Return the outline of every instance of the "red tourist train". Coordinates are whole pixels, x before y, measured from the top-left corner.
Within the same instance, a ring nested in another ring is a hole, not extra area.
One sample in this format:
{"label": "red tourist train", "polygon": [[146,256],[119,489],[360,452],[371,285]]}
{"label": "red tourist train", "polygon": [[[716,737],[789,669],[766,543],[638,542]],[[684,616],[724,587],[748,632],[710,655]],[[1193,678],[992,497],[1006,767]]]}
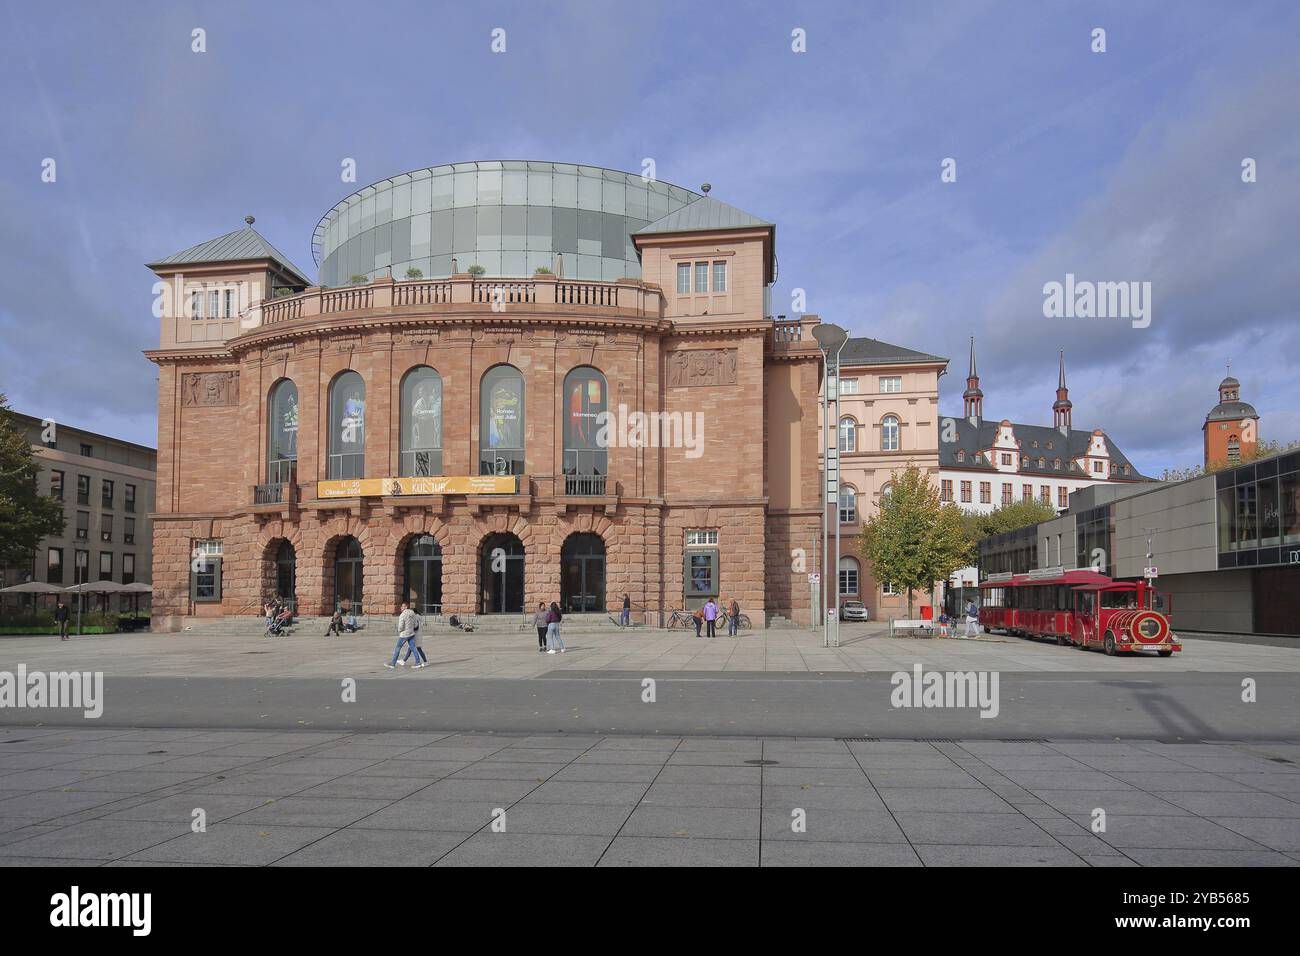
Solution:
{"label": "red tourist train", "polygon": [[1108,655],[1154,650],[1163,658],[1183,649],[1171,627],[1172,596],[1155,590],[1145,581],[1117,581],[1096,571],[1053,569],[1034,570],[1028,574],[996,574],[980,584],[981,600],[979,619],[984,631],[999,630],[1006,633],[1040,639],[1052,639],[1062,645],[1069,643],[1085,649],[1101,649]]}

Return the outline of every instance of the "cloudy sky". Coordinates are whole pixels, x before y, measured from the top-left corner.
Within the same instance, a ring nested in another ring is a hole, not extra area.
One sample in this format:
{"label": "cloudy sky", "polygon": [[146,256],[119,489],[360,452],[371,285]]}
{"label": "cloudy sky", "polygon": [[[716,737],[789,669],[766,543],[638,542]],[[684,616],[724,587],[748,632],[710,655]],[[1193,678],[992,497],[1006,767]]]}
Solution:
{"label": "cloudy sky", "polygon": [[[355,157],[362,185],[415,167],[478,159],[547,159],[638,171],[653,157],[659,178],[693,188],[711,182],[714,196],[779,224],[777,311],[787,312],[792,288],[806,289],[808,309],[852,331],[954,358],[942,387],[944,409],[959,413],[968,337],[977,337],[987,416],[1050,425],[1058,349],[1065,348],[1077,427],[1104,427],[1146,474],[1200,461],[1201,426],[1229,357],[1268,439],[1300,439],[1300,412],[1285,383],[1300,346],[1300,7],[1291,2],[1018,2],[664,3],[224,2],[0,2],[0,88],[5,91],[5,134],[0,140],[0,388],[18,410],[154,445],[155,369],[140,353],[158,342],[147,262],[241,226],[243,215],[314,278],[309,239],[320,215],[357,187],[340,182],[340,160]],[[1153,313],[1147,329],[1119,319],[1043,317],[1043,284],[1070,274],[1091,281],[1150,281]],[[193,28],[207,30],[207,53],[190,52]],[[506,29],[506,53],[490,51],[492,29]],[[940,182],[943,159],[956,160],[956,182]],[[1255,160],[1258,181],[1242,183],[1242,159]],[[57,160],[57,182],[41,182],[45,158]],[[791,51],[794,29],[806,30],[807,52]],[[1094,28],[1105,29],[1106,52],[1092,52]]]}

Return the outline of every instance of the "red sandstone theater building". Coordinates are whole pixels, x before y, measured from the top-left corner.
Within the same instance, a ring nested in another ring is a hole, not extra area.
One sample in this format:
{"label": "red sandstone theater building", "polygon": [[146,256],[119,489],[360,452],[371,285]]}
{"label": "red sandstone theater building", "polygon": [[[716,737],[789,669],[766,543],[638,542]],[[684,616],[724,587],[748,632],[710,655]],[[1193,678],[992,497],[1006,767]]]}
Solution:
{"label": "red sandstone theater building", "polygon": [[425,613],[515,614],[555,600],[570,612],[601,613],[621,607],[624,593],[656,623],[660,612],[734,597],[758,627],[777,617],[808,623],[807,569],[792,552],[816,537],[820,523],[817,402],[820,368],[809,317],[774,321],[766,305],[775,273],[775,226],[708,196],[618,171],[553,163],[493,162],[427,168],[375,183],[341,201],[321,219],[312,242],[321,277],[315,284],[251,226],[151,263],[162,321],[159,347],[146,353],[159,369],[159,439],[154,544],[155,622],[175,628],[179,617],[258,614],[268,596],[291,600],[307,615],[345,606],[366,614],[393,614],[404,599]]}

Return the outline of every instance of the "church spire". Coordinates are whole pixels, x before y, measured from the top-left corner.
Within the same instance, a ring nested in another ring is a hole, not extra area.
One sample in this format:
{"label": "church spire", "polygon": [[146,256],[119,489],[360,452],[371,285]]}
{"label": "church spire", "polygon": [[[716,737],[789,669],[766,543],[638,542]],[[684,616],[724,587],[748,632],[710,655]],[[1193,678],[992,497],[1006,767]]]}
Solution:
{"label": "church spire", "polygon": [[982,417],[982,404],[983,394],[979,386],[979,379],[976,362],[974,339],[971,336],[970,345],[970,351],[969,370],[967,380],[967,388],[963,394],[965,410],[964,415],[973,425],[977,425]]}
{"label": "church spire", "polygon": [[1056,400],[1053,404],[1054,426],[1067,436],[1072,426],[1072,403],[1069,399],[1065,373],[1064,356],[1063,350],[1060,350],[1058,387],[1056,394]]}

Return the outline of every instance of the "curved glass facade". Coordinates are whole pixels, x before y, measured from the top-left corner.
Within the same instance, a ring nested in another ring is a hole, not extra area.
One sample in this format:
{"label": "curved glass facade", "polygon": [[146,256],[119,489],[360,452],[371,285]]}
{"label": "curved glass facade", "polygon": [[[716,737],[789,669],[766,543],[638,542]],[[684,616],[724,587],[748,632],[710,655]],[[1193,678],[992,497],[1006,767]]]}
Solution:
{"label": "curved glass facade", "polygon": [[610,281],[625,277],[640,278],[640,267],[630,234],[701,197],[698,193],[661,182],[645,182],[640,175],[595,167],[532,161],[496,161],[446,165],[413,171],[370,185],[339,202],[319,223],[312,241],[322,285],[343,286],[355,275],[405,277],[408,268],[418,268],[426,278],[450,276],[453,256],[461,273],[477,263],[490,276],[526,277],[541,267],[556,269],[556,254],[562,254],[565,277]]}

